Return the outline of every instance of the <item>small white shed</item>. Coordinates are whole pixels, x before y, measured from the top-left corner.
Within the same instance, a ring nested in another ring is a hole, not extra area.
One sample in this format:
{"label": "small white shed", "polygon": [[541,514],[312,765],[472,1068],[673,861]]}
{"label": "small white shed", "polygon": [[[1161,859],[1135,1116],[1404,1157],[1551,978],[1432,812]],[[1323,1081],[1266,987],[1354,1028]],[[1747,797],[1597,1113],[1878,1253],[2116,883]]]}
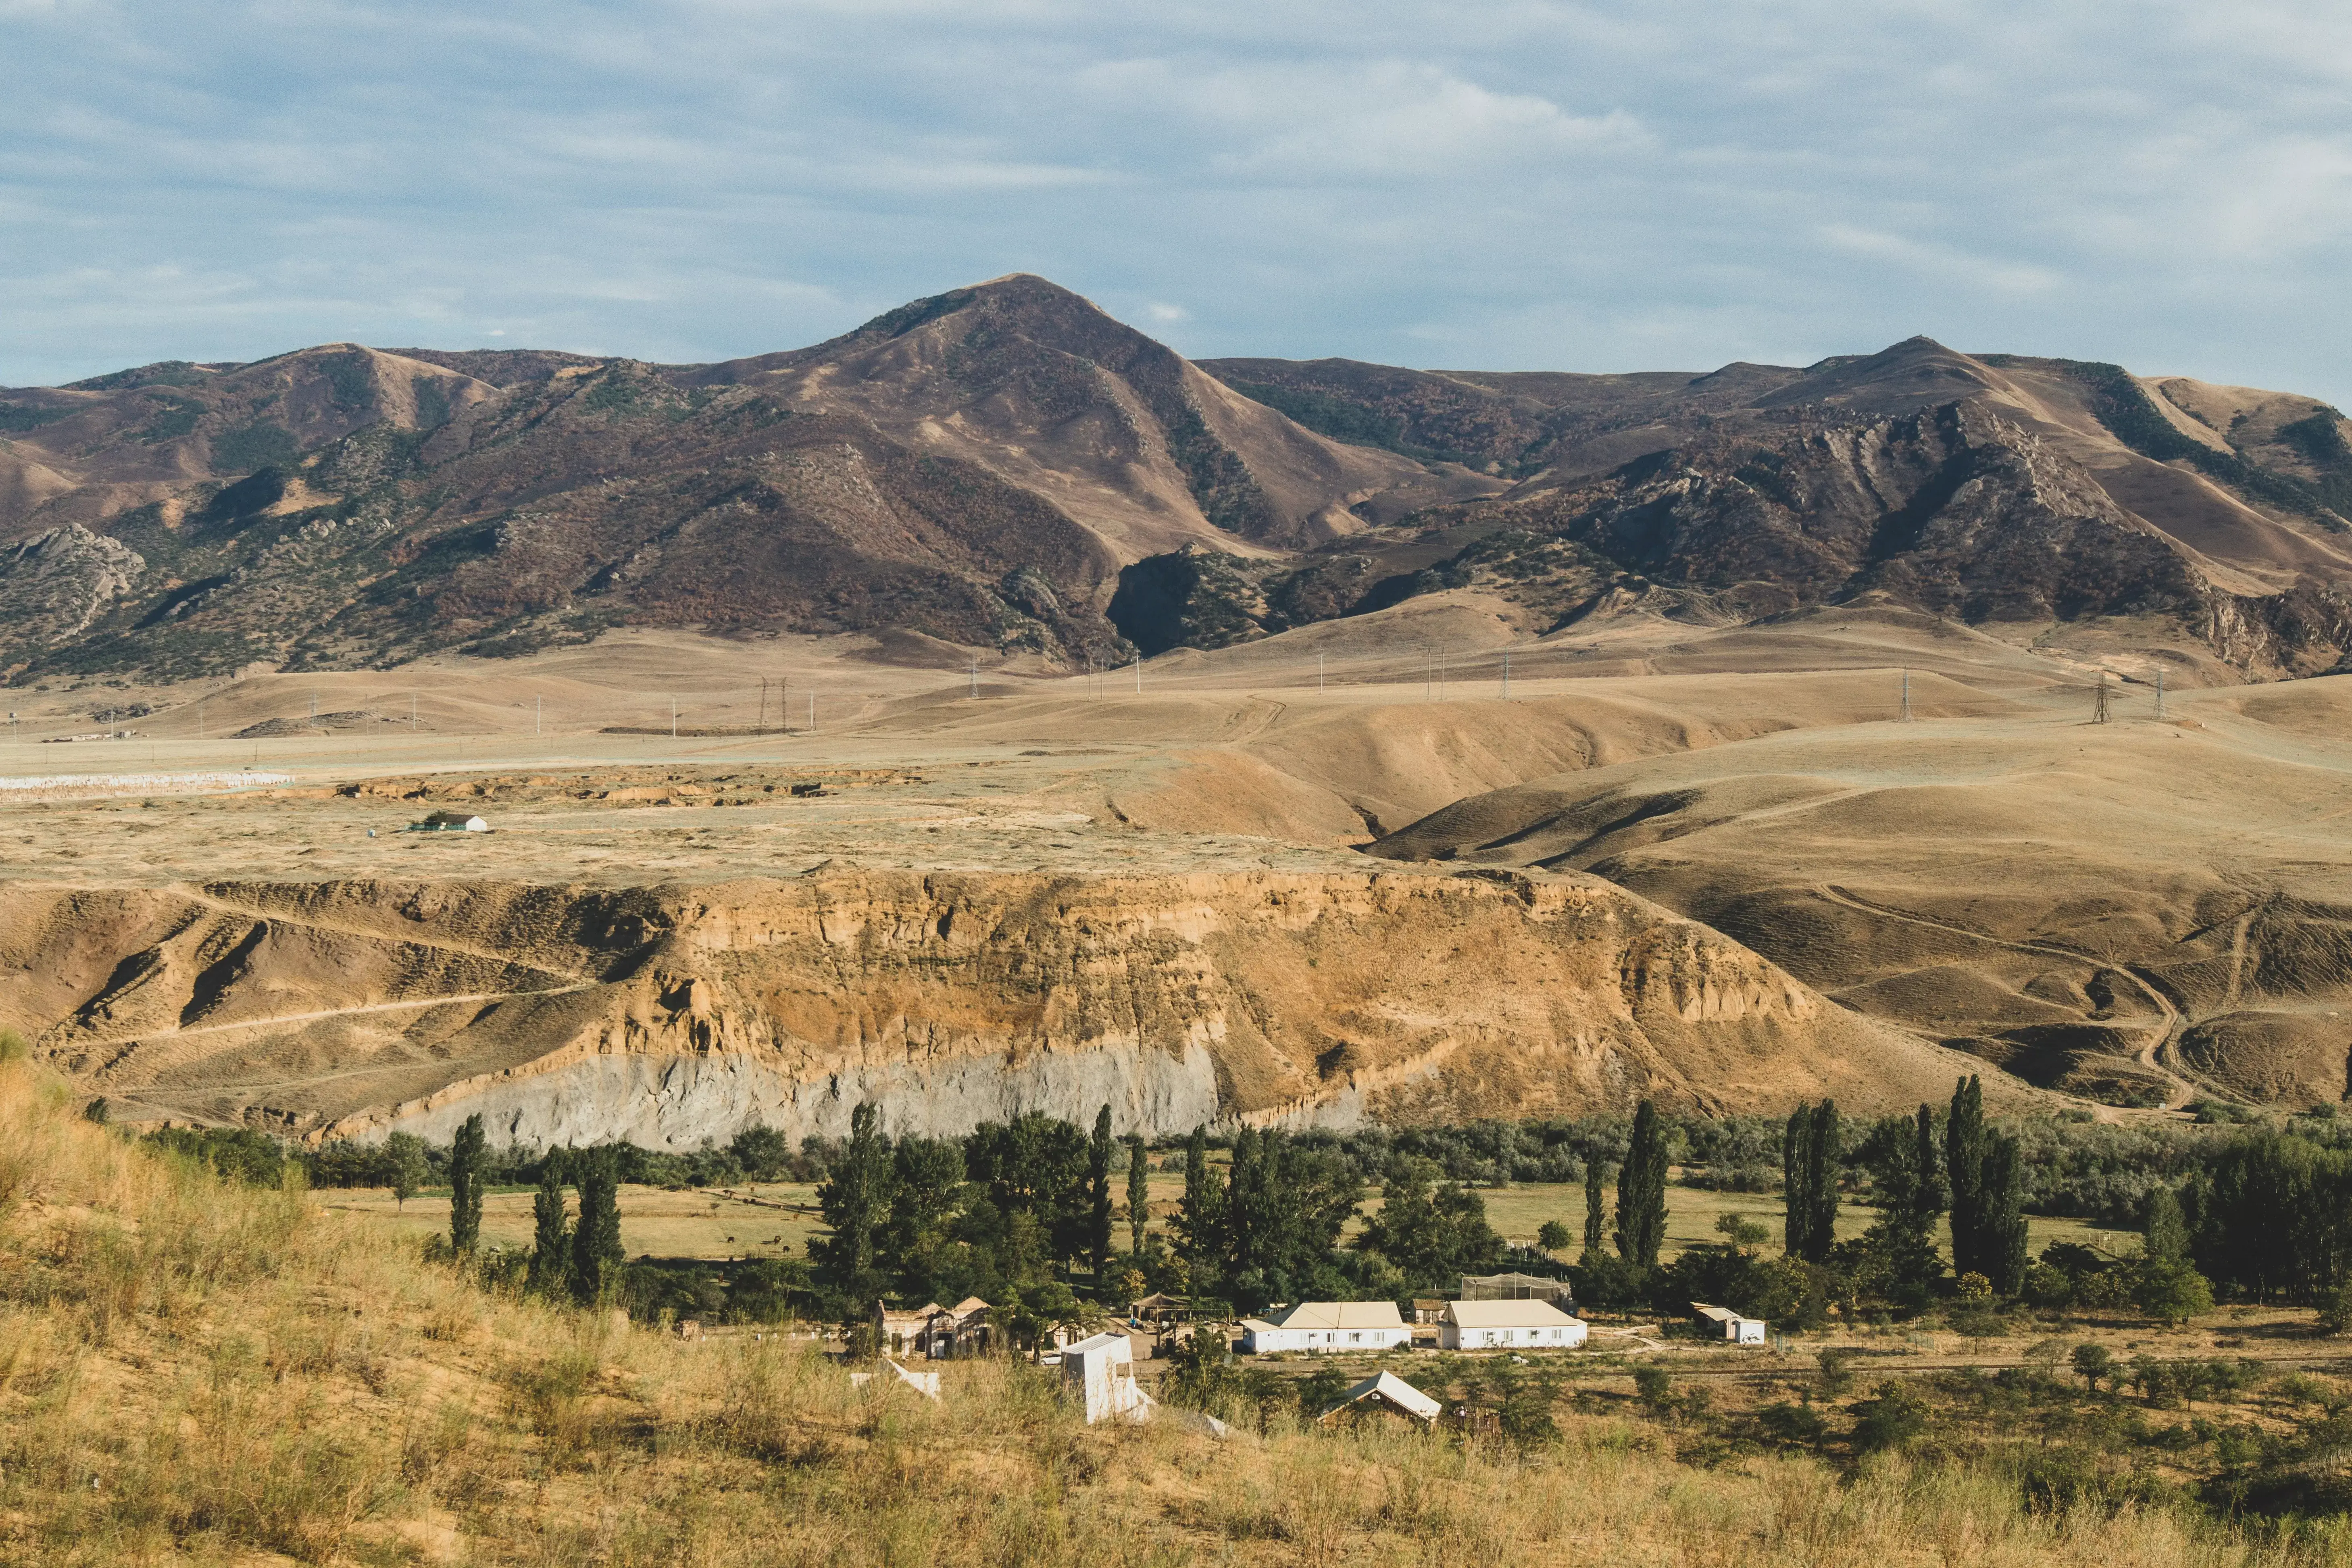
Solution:
{"label": "small white shed", "polygon": [[488,825],[481,816],[453,810],[434,811],[421,821],[410,824],[407,832],[461,832],[480,833],[489,831]]}
{"label": "small white shed", "polygon": [[1252,1318],[1243,1321],[1244,1350],[1252,1354],[1284,1352],[1325,1353],[1353,1351],[1379,1351],[1411,1346],[1411,1329],[1403,1322],[1394,1301],[1358,1301],[1354,1302],[1300,1302],[1267,1319]]}
{"label": "small white shed", "polygon": [[1766,1344],[1766,1320],[1747,1318],[1725,1308],[1694,1302],[1691,1306],[1694,1315],[1703,1330],[1712,1330],[1728,1343],[1759,1346]]}
{"label": "small white shed", "polygon": [[1439,1320],[1439,1342],[1442,1349],[1530,1348],[1571,1348],[1584,1344],[1589,1331],[1586,1322],[1564,1312],[1547,1300],[1459,1300],[1447,1303]]}
{"label": "small white shed", "polygon": [[1122,1332],[1102,1332],[1064,1348],[1060,1363],[1065,1392],[1081,1400],[1088,1425],[1107,1419],[1148,1420],[1156,1403],[1139,1384],[1134,1374],[1130,1340]]}

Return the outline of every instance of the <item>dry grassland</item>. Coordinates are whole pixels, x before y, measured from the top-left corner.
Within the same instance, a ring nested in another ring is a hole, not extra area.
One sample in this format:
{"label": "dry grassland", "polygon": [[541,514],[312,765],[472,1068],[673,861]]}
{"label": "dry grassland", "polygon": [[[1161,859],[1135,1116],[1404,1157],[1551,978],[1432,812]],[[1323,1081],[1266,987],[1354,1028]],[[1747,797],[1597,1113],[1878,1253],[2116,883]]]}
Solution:
{"label": "dry grassland", "polygon": [[694,1565],[1248,1563],[1454,1564],[1534,1557],[1622,1564],[2040,1564],[2200,1568],[2340,1560],[2341,1536],[2268,1549],[2169,1511],[2025,1513],[2010,1484],[1969,1465],[1867,1464],[1850,1480],[1816,1460],[1748,1458],[1706,1469],[1677,1461],[1658,1427],[1561,1411],[1564,1441],[1538,1451],[1391,1431],[1301,1431],[1285,1423],[1222,1444],[1173,1425],[1085,1429],[1039,1373],[1014,1363],[956,1363],[937,1407],[884,1385],[865,1394],[808,1344],[772,1338],[682,1342],[585,1313],[491,1295],[380,1227],[322,1211],[309,1194],[237,1191],[79,1119],[66,1089],[19,1062],[0,1068],[0,1563],[54,1565],[234,1563]]}

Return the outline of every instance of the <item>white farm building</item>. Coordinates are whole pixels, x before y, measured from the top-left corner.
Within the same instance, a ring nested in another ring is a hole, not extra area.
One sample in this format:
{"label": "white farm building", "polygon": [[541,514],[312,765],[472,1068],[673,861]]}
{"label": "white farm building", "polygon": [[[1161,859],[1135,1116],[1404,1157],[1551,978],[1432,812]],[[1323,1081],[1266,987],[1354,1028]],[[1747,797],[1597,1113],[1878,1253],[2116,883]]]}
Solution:
{"label": "white farm building", "polygon": [[1496,1348],[1568,1348],[1584,1344],[1589,1325],[1545,1300],[1458,1300],[1448,1303],[1439,1318],[1439,1341],[1442,1350]]}
{"label": "white farm building", "polygon": [[1409,1348],[1412,1330],[1403,1322],[1393,1301],[1361,1302],[1301,1302],[1269,1319],[1249,1318],[1243,1322],[1244,1350],[1252,1354],[1283,1352],[1328,1352]]}
{"label": "white farm building", "polygon": [[1703,1332],[1717,1335],[1726,1342],[1739,1345],[1762,1345],[1766,1343],[1767,1323],[1765,1320],[1745,1317],[1727,1308],[1693,1302],[1692,1312]]}

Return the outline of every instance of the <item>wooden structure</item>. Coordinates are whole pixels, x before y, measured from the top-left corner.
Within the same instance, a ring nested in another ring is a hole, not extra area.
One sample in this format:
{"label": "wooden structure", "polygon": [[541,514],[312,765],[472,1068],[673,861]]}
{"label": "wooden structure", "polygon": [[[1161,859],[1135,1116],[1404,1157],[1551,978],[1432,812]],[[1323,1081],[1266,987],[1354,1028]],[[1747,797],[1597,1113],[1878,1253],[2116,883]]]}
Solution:
{"label": "wooden structure", "polygon": [[1317,1415],[1318,1423],[1329,1423],[1343,1415],[1360,1416],[1376,1413],[1400,1415],[1424,1426],[1433,1425],[1443,1413],[1442,1404],[1391,1373],[1383,1371],[1352,1386],[1334,1404]]}

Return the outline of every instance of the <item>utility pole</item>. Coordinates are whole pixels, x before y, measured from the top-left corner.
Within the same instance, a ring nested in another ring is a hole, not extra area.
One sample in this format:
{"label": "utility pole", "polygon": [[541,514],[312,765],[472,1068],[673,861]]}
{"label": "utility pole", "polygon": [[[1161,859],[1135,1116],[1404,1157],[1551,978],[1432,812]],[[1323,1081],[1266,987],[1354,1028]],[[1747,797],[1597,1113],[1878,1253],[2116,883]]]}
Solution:
{"label": "utility pole", "polygon": [[1140,695],[1142,691],[1140,678],[1140,657],[1139,649],[1132,662],[1134,681],[1136,694]]}
{"label": "utility pole", "polygon": [[808,719],[807,729],[810,733],[814,734],[816,725],[816,699],[813,689],[808,696]]}
{"label": "utility pole", "polygon": [[1911,707],[1908,671],[1906,668],[1902,670],[1901,686],[1901,700],[1900,721],[1910,722],[1913,717]]}
{"label": "utility pole", "polygon": [[779,677],[779,715],[780,728],[784,734],[789,735],[789,677]]}
{"label": "utility pole", "polygon": [[2110,715],[2105,671],[2100,670],[2095,689],[2094,723],[2103,723],[2110,722]]}
{"label": "utility pole", "polygon": [[543,696],[535,698],[534,721],[534,734],[537,735],[542,732],[543,710]]}
{"label": "utility pole", "polygon": [[1445,679],[1447,672],[1446,665],[1447,658],[1445,651],[1441,649],[1435,655],[1435,665],[1437,689],[1437,700],[1442,703],[1445,699]]}
{"label": "utility pole", "polygon": [[976,658],[971,660],[970,668],[970,697],[973,700],[977,700],[977,663]]}
{"label": "utility pole", "polygon": [[1507,648],[1502,655],[1502,667],[1501,693],[1503,700],[1509,700],[1510,665],[1510,654]]}
{"label": "utility pole", "polygon": [[318,696],[315,690],[310,697],[310,723],[313,728],[318,727]]}
{"label": "utility pole", "polygon": [[677,707],[674,695],[670,700],[671,711],[670,731],[670,737],[674,742],[677,737]]}
{"label": "utility pole", "polygon": [[1318,689],[1319,694],[1325,690],[1325,654],[1318,652]]}
{"label": "utility pole", "polygon": [[2159,721],[2165,718],[2165,670],[2160,667],[2157,670],[2156,717]]}

